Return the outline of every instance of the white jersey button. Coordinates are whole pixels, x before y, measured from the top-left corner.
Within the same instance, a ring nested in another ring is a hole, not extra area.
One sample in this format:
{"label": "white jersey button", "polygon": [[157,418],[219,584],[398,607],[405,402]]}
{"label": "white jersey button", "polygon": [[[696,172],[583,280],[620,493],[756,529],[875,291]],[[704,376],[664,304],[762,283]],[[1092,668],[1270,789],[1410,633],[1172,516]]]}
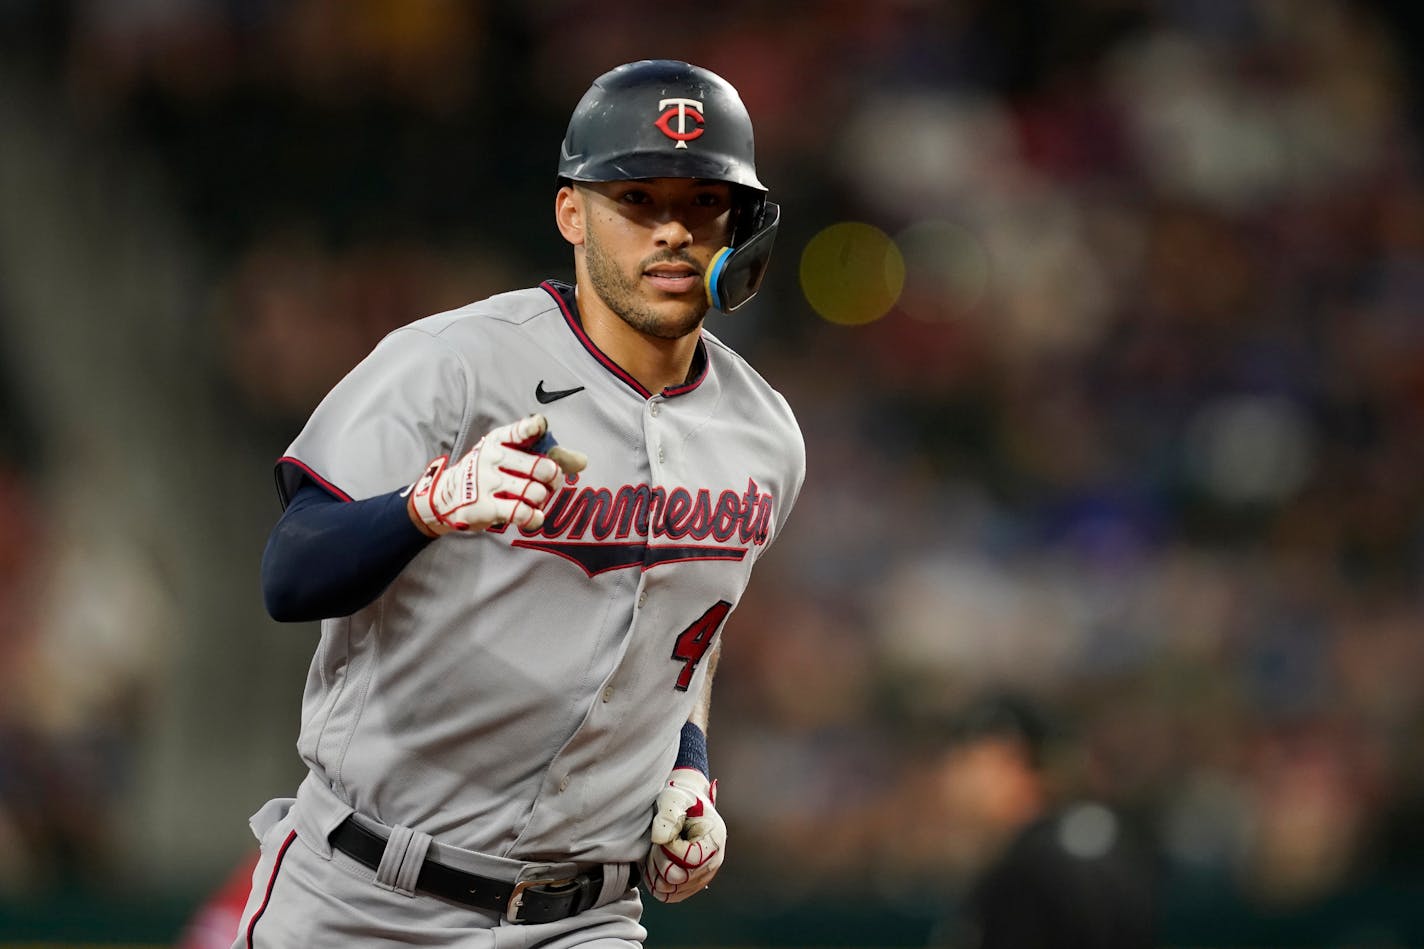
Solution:
{"label": "white jersey button", "polygon": [[602,701],[605,703],[611,701],[614,691],[612,686],[608,686],[603,690],[602,697]]}
{"label": "white jersey button", "polygon": [[654,417],[658,416],[660,412],[660,403],[654,402],[650,404],[650,414]]}
{"label": "white jersey button", "polygon": [[644,591],[640,591],[637,601],[637,605],[641,607],[646,603],[648,594],[646,590],[642,590]]}
{"label": "white jersey button", "polygon": [[566,774],[560,781],[557,789],[561,792],[566,790],[570,782],[570,777]]}

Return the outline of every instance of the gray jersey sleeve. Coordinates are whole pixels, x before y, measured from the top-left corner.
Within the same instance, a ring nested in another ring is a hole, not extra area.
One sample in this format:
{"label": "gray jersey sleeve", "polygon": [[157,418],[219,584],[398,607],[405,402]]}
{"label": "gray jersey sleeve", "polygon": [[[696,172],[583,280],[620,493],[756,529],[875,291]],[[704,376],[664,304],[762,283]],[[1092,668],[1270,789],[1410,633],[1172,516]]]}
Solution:
{"label": "gray jersey sleeve", "polygon": [[[783,422],[785,434],[783,442],[786,456],[789,460],[789,481],[774,515],[775,528],[769,540],[773,541],[778,537],[788,521],[803,486],[806,473],[807,461],[804,437],[788,402],[780,393],[773,390],[772,394]],[[758,560],[770,547],[770,543],[755,552]]]}
{"label": "gray jersey sleeve", "polygon": [[278,464],[278,485],[284,504],[304,474],[349,499],[362,499],[408,486],[417,478],[429,460],[466,442],[475,384],[466,359],[446,341],[420,328],[406,327],[392,332],[325,397]]}

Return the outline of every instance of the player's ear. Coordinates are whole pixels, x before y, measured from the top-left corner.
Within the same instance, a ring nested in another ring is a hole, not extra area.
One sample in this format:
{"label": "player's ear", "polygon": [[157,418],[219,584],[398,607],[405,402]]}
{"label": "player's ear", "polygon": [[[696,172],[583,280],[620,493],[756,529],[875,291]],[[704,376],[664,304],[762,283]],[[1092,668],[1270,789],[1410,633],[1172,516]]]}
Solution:
{"label": "player's ear", "polygon": [[584,244],[585,213],[583,196],[573,186],[565,185],[557,191],[555,201],[555,213],[557,225],[562,236],[571,244],[576,246]]}

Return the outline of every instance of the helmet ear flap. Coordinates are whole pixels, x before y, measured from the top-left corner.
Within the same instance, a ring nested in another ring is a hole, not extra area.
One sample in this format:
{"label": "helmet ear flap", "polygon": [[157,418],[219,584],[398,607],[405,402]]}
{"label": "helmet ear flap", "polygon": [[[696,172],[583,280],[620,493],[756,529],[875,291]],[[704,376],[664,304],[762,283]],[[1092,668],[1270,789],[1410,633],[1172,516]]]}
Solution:
{"label": "helmet ear flap", "polygon": [[750,300],[759,289],[764,278],[779,224],[780,209],[778,204],[760,199],[755,207],[755,213],[746,213],[745,227],[740,219],[735,225],[732,245],[721,249],[713,258],[705,272],[704,279],[709,305],[725,312],[732,312]]}
{"label": "helmet ear flap", "polygon": [[765,193],[741,186],[734,185],[733,211],[731,233],[729,242],[732,247],[739,247],[748,241],[762,225],[765,212],[766,197]]}

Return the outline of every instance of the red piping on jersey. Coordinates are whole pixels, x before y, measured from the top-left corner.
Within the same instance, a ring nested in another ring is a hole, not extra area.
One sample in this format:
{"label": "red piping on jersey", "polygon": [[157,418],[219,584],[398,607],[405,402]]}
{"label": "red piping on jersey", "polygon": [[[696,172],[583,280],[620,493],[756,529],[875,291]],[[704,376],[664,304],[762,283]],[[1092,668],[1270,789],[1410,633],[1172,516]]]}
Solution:
{"label": "red piping on jersey", "polygon": [[292,829],[283,843],[277,855],[261,906],[257,910],[249,924],[246,935],[246,944],[249,949],[253,949],[255,926],[264,913],[269,903],[276,879],[287,850],[296,839],[296,831]]}
{"label": "red piping on jersey", "polygon": [[[609,357],[592,341],[562,295],[548,280],[541,283],[541,287],[552,296],[560,308],[569,327],[588,352],[608,370],[632,388],[644,399],[650,398],[653,394]],[[702,362],[702,371],[692,380],[663,390],[663,395],[669,397],[685,394],[698,387],[706,377],[710,367],[710,359],[704,358]],[[703,347],[703,343],[699,337],[698,346]]]}
{"label": "red piping on jersey", "polygon": [[[702,371],[693,379],[681,385],[665,388],[663,394],[667,397],[674,397],[691,391],[700,385],[710,370],[710,359],[703,359],[702,364]],[[699,339],[698,345],[703,346],[703,342]]]}
{"label": "red piping on jersey", "polygon": [[346,493],[319,475],[303,462],[291,456],[284,456],[279,458],[277,464],[290,464],[298,468],[308,477],[315,482],[329,493],[343,501],[349,502],[353,499]]}

